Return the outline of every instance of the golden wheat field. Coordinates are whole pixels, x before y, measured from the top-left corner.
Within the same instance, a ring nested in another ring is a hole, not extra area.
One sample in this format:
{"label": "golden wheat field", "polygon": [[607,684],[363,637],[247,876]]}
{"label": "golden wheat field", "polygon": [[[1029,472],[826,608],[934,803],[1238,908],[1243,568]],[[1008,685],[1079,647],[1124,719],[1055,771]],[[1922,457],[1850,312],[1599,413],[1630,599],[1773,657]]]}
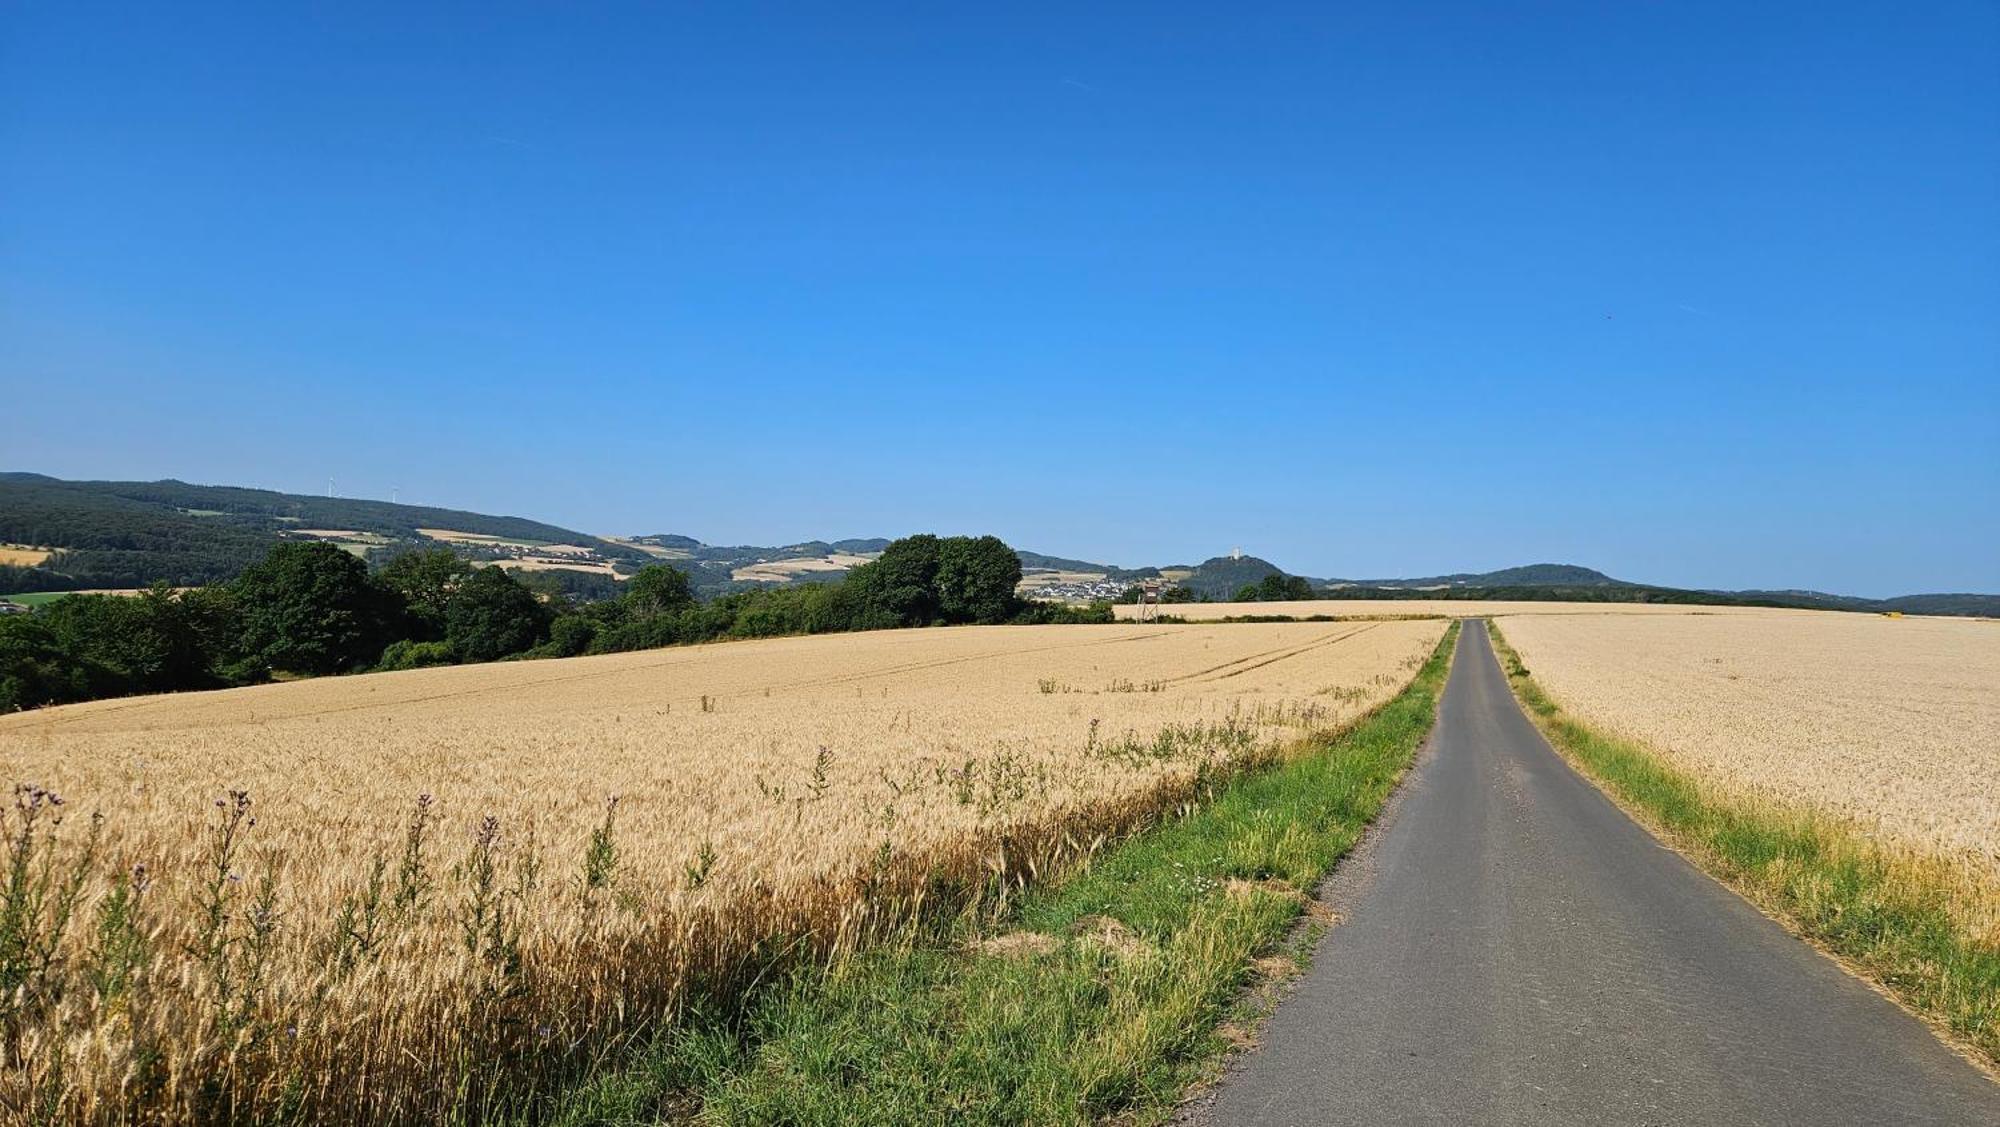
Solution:
{"label": "golden wheat field", "polygon": [[53,554],[51,550],[24,545],[0,544],[0,566],[9,566],[25,568],[35,567],[46,561]]}
{"label": "golden wheat field", "polygon": [[1766,612],[1723,616],[1519,615],[1506,620],[1503,631],[1537,681],[1566,709],[1597,727],[1652,745],[1675,763],[1731,790],[1806,806],[1854,821],[1876,836],[2000,874],[2000,622],[1967,619],[1902,618],[1823,612]]}
{"label": "golden wheat field", "polygon": [[[1565,614],[1605,616],[1766,615],[1774,612],[1766,608],[1667,604],[1427,599],[1332,599],[1322,600],[1233,603],[1192,603],[1166,604],[1156,608],[1160,614],[1192,622],[1248,617],[1310,618],[1315,617],[1376,618],[1440,616],[1454,618]],[[1136,620],[1140,607],[1121,603],[1113,608],[1119,620]]]}
{"label": "golden wheat field", "polygon": [[76,873],[71,926],[16,961],[10,1016],[24,1034],[0,1047],[0,1107],[102,1122],[130,1115],[183,1123],[302,1107],[354,1119],[428,1119],[476,1101],[481,1087],[603,1051],[703,992],[722,991],[784,950],[825,953],[893,929],[926,912],[989,908],[1022,882],[1189,801],[1214,781],[1358,716],[1405,685],[1443,634],[1443,621],[1257,625],[973,627],[737,642],[613,656],[437,669],[84,704],[0,718],[0,763],[19,786],[9,815],[9,858],[47,869],[52,904]]}

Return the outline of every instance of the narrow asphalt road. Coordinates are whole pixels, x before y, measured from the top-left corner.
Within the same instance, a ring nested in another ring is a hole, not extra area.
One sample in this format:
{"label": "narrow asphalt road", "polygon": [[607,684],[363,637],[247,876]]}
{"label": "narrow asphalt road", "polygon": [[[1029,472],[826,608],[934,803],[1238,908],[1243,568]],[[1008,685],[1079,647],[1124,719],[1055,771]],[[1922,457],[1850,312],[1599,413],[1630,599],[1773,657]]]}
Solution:
{"label": "narrow asphalt road", "polygon": [[1296,991],[1275,1010],[1255,1049],[1236,1060],[1219,1088],[1187,1115],[1192,1122],[1222,1125],[1391,1124],[2000,1124],[2000,1087],[1936,1040],[1926,1028],[1654,840],[1559,760],[1515,704],[1481,623],[1466,624],[1430,749],[1378,837],[1333,880],[1327,894],[1345,921],[1329,933]]}

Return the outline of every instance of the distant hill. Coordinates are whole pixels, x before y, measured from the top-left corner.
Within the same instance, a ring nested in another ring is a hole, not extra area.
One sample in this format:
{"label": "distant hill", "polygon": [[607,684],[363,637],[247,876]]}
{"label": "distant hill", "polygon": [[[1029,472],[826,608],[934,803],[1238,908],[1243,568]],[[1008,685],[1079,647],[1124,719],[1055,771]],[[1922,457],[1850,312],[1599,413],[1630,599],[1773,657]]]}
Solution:
{"label": "distant hill", "polygon": [[[649,559],[646,553],[576,531],[524,518],[441,508],[177,482],[68,481],[31,473],[0,473],[0,542],[52,550],[48,559],[32,567],[0,567],[0,592],[135,587],[162,580],[180,586],[226,581],[283,539],[320,539],[335,542],[359,555],[446,543],[475,560],[515,561],[528,568],[563,566],[606,573],[636,568]],[[536,552],[545,545],[576,549],[542,557]]]}
{"label": "distant hill", "polygon": [[859,554],[877,554],[886,549],[891,541],[886,538],[864,538],[834,541],[831,546],[837,552]]}
{"label": "distant hill", "polygon": [[878,555],[891,542],[884,538],[852,538],[828,542],[817,540],[780,546],[746,545],[712,545],[682,534],[650,534],[615,539],[689,572],[695,593],[708,597],[756,587],[837,580],[858,563]]}
{"label": "distant hill", "polygon": [[702,547],[701,542],[691,537],[674,534],[654,534],[630,538],[633,543],[649,544],[665,548],[674,549],[690,550]]}
{"label": "distant hill", "polygon": [[[886,538],[852,538],[828,542],[818,540],[779,546],[741,545],[711,545],[683,535],[655,534],[621,541],[641,546],[673,549],[675,565],[690,569],[698,594],[713,595],[749,587],[838,580],[861,561],[879,555],[891,541]],[[1024,571],[1101,575],[1109,582],[1127,582],[1158,575],[1154,568],[1129,569],[1084,560],[1019,550]]]}
{"label": "distant hill", "polygon": [[[0,566],[0,593],[139,587],[158,581],[194,586],[228,580],[282,539],[323,539],[372,560],[414,547],[446,544],[469,558],[542,573],[545,579],[584,597],[599,597],[646,563],[667,562],[688,571],[697,593],[710,596],[761,586],[834,581],[888,546],[888,538],[854,538],[773,546],[717,546],[677,533],[604,538],[536,520],[433,507],[180,482],[69,481],[32,473],[0,473],[0,543],[17,562],[48,549],[48,558],[30,566]],[[1702,591],[1633,583],[1575,564],[1539,563],[1484,572],[1365,580],[1307,580],[1332,597],[1357,599],[1470,598],[1741,604],[1857,611],[2000,617],[2000,595],[1969,593],[1915,594],[1880,600],[1801,590]],[[1111,597],[1132,581],[1169,574],[1200,597],[1221,601],[1283,569],[1257,556],[1218,556],[1189,567],[1126,567],[1020,550],[1028,590],[1042,597],[1082,600]]]}
{"label": "distant hill", "polygon": [[1253,556],[1232,557],[1222,556],[1206,560],[1194,567],[1180,585],[1206,598],[1213,600],[1226,600],[1243,586],[1258,583],[1268,575],[1284,573],[1275,564]]}
{"label": "distant hill", "polygon": [[626,543],[670,549],[687,553],[690,558],[721,562],[790,559],[842,554],[875,554],[886,548],[891,540],[884,538],[856,538],[830,542],[817,540],[781,546],[737,545],[711,545],[693,537],[676,534],[651,534],[621,539]]}
{"label": "distant hill", "polygon": [[1125,568],[1078,559],[1048,555],[1019,549],[1017,553],[1025,570],[1043,569],[1054,571],[1092,573],[1101,573],[1112,579],[1125,579],[1132,580],[1155,577],[1159,574],[1159,569],[1151,567],[1137,568]]}
{"label": "distant hill", "polygon": [[1481,573],[1462,573],[1418,578],[1330,581],[1329,586],[1347,585],[1404,588],[1468,587],[1535,587],[1540,586],[1585,587],[1638,586],[1611,577],[1595,569],[1569,564],[1540,563]]}
{"label": "distant hill", "polygon": [[1918,594],[1879,599],[1871,599],[1809,591],[1748,591],[1722,593],[1742,598],[1767,601],[1774,605],[1793,606],[1808,608],[1952,616],[2000,617],[2000,595],[1969,593]]}
{"label": "distant hill", "polygon": [[[1349,580],[1308,580],[1330,598],[1375,600],[1444,599],[1744,605],[1865,612],[2000,617],[2000,595],[1968,593],[1920,594],[1879,600],[1809,591],[1738,591],[1686,589],[1622,581],[1595,569],[1572,564],[1541,563],[1488,571],[1395,579]],[[1228,600],[1240,588],[1283,570],[1265,559],[1217,557],[1194,566],[1179,584],[1208,600]]]}
{"label": "distant hill", "polygon": [[1903,596],[1882,600],[1882,609],[1898,611],[1909,614],[2000,617],[2000,595],[1969,593],[1939,593]]}

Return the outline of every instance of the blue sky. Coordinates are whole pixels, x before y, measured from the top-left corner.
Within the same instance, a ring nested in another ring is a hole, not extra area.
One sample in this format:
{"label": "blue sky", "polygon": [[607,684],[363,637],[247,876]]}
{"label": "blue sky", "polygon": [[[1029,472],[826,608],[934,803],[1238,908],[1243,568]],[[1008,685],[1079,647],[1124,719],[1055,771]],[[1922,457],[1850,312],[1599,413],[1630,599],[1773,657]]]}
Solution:
{"label": "blue sky", "polygon": [[1194,560],[1239,546],[1306,574],[1372,577],[1572,560],[1635,579],[1691,585],[1812,587],[1868,594],[2000,588],[2000,9],[1992,5],[996,5],[945,15],[937,5],[378,5],[10,5],[0,9],[0,384],[11,413],[3,466],[75,477],[167,478],[383,497],[526,515],[598,532],[681,531],[716,543],[989,530],[1020,546],[1129,564]]}

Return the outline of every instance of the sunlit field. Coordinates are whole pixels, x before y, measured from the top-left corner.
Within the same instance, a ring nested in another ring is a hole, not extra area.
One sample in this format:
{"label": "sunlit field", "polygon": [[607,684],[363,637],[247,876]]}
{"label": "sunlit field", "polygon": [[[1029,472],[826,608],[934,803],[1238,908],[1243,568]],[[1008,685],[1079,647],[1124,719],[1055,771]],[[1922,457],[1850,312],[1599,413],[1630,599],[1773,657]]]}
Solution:
{"label": "sunlit field", "polygon": [[1506,637],[1547,692],[1575,716],[1604,730],[1655,747],[1674,763],[1734,793],[1768,797],[1837,815],[1884,839],[1961,861],[2000,877],[2000,623],[1982,620],[1775,611],[1758,616],[1623,616],[1519,615],[1505,620]]}
{"label": "sunlit field", "polygon": [[723,995],[771,960],[846,949],[931,912],[993,907],[1024,883],[1192,800],[1221,778],[1282,755],[1307,733],[1341,727],[1405,686],[1443,633],[1442,620],[1258,625],[979,627],[777,639],[579,659],[458,667],[76,705],[0,718],[0,762],[17,785],[8,822],[10,878],[32,893],[0,926],[7,1009],[0,1106],[75,1119],[198,1122],[303,1109],[354,1119],[421,1119],[481,1106],[484,1094],[591,1059],[699,997]]}

